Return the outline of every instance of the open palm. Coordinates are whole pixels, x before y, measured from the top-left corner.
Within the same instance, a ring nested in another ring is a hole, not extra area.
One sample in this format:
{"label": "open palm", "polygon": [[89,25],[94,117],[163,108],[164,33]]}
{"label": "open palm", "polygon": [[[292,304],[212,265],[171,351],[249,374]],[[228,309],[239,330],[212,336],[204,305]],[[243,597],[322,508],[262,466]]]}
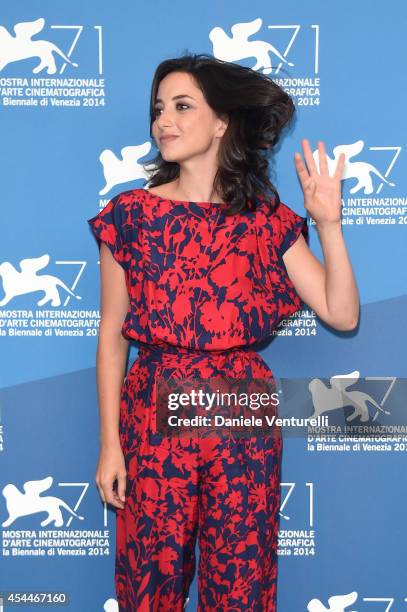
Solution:
{"label": "open palm", "polygon": [[345,163],[345,153],[340,154],[335,170],[334,175],[330,176],[328,170],[328,160],[326,154],[325,146],[322,141],[318,141],[319,163],[319,173],[313,157],[311,148],[308,140],[304,138],[301,142],[307,167],[304,164],[300,155],[297,151],[294,157],[296,169],[300,180],[304,196],[304,205],[316,223],[335,222],[340,221],[341,217],[341,179]]}

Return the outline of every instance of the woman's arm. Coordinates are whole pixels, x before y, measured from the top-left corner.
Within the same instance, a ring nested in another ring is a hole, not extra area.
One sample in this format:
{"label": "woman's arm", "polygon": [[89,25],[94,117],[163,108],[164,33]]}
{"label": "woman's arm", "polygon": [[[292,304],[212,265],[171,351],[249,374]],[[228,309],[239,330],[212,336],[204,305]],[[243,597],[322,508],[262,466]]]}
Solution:
{"label": "woman's arm", "polygon": [[317,315],[330,326],[341,331],[354,329],[357,325],[359,317],[359,296],[354,275],[339,221],[325,224],[317,225],[318,232],[324,256],[324,266],[311,252],[303,236],[301,234],[291,247],[287,249],[283,256],[288,275],[301,299],[314,310]]}
{"label": "woman's arm", "polygon": [[114,259],[106,245],[102,243],[100,253],[100,275],[101,279],[100,302],[101,316],[96,361],[98,391],[100,411],[100,441],[102,445],[114,444],[119,442],[119,422],[120,394],[125,374],[129,345],[128,341],[121,335],[121,328],[129,306],[129,300],[125,280],[124,270]]}
{"label": "woman's arm", "polygon": [[114,258],[106,245],[102,242],[100,252],[100,303],[101,315],[96,360],[96,366],[100,421],[100,440],[101,456],[96,475],[96,482],[101,492],[103,501],[122,507],[111,488],[116,477],[118,481],[118,497],[124,496],[126,475],[120,446],[119,431],[120,396],[125,373],[129,347],[129,343],[121,334],[121,328],[129,306],[129,299],[125,279],[125,271]]}
{"label": "woman's arm", "polygon": [[341,184],[345,163],[345,154],[340,155],[334,171],[331,176],[329,169],[325,146],[322,141],[318,141],[318,168],[315,162],[308,139],[303,139],[302,144],[306,167],[299,153],[295,152],[295,165],[304,195],[304,205],[316,224],[323,252],[324,265],[312,254],[302,235],[284,252],[283,259],[287,272],[299,295],[317,314],[321,318],[331,326],[340,330],[350,330],[356,327],[359,317],[359,297],[354,275],[342,233],[341,218]]}

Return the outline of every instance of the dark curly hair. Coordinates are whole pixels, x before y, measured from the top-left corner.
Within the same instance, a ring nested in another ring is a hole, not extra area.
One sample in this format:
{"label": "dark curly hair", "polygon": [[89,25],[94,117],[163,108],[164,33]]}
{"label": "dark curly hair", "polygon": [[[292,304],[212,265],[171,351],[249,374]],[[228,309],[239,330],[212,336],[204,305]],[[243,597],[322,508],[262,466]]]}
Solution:
{"label": "dark curly hair", "polygon": [[[229,124],[221,140],[218,151],[218,167],[214,181],[214,189],[222,194],[223,201],[229,205],[225,210],[225,214],[234,214],[243,210],[250,210],[249,202],[254,202],[256,197],[263,196],[270,204],[271,212],[281,202],[277,190],[270,180],[268,175],[269,157],[279,139],[281,131],[290,121],[294,114],[295,108],[292,98],[279,86],[268,77],[249,68],[233,63],[220,60],[208,54],[187,54],[180,57],[166,60],[158,65],[153,78],[150,101],[150,134],[152,138],[152,125],[156,118],[154,110],[159,83],[165,76],[174,71],[186,72],[191,74],[202,91],[205,99],[208,104],[218,116],[226,115],[229,119]],[[142,164],[148,176],[149,188],[170,182],[179,177],[179,163],[164,161],[160,151],[154,159]]]}

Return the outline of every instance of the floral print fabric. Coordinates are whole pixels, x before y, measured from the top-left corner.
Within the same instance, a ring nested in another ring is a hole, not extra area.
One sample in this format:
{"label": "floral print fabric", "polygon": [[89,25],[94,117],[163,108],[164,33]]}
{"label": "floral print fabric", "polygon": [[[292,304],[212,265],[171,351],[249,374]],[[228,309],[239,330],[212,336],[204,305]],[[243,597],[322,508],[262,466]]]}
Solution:
{"label": "floral print fabric", "polygon": [[139,354],[124,379],[120,399],[120,442],[126,463],[127,477],[126,503],[124,509],[117,509],[115,580],[120,612],[182,612],[196,568],[195,543],[199,542],[198,593],[198,612],[275,612],[277,608],[277,541],[279,520],[282,441],[278,431],[264,436],[180,439],[159,437],[155,429],[157,379],[178,378],[274,378],[271,370],[254,348],[256,343],[269,336],[281,321],[301,308],[301,302],[287,274],[282,257],[301,232],[308,242],[308,223],[282,202],[274,214],[270,214],[264,201],[257,201],[255,210],[227,217],[218,203],[169,201],[140,188],[117,194],[98,215],[88,220],[99,245],[104,242],[124,271],[130,302],[122,328],[123,337],[140,342]]}
{"label": "floral print fabric", "polygon": [[99,244],[103,241],[124,270],[130,299],[129,309],[123,324],[122,332],[125,338],[151,344],[167,344],[205,350],[224,349],[251,344],[269,336],[283,318],[290,316],[301,308],[301,302],[287,274],[282,256],[301,233],[309,241],[307,219],[298,215],[282,202],[271,216],[265,201],[258,200],[256,210],[228,217],[223,214],[219,204],[170,201],[150,193],[142,188],[121,192],[111,200],[100,213],[88,221]]}

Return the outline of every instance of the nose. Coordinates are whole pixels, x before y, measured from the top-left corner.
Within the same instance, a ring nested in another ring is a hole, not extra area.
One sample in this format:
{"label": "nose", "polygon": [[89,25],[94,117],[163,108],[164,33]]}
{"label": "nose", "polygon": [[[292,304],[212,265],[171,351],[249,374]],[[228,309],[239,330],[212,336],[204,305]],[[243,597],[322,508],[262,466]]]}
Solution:
{"label": "nose", "polygon": [[174,121],[170,110],[168,110],[160,109],[160,111],[156,118],[156,123],[157,127],[161,129],[173,125]]}

